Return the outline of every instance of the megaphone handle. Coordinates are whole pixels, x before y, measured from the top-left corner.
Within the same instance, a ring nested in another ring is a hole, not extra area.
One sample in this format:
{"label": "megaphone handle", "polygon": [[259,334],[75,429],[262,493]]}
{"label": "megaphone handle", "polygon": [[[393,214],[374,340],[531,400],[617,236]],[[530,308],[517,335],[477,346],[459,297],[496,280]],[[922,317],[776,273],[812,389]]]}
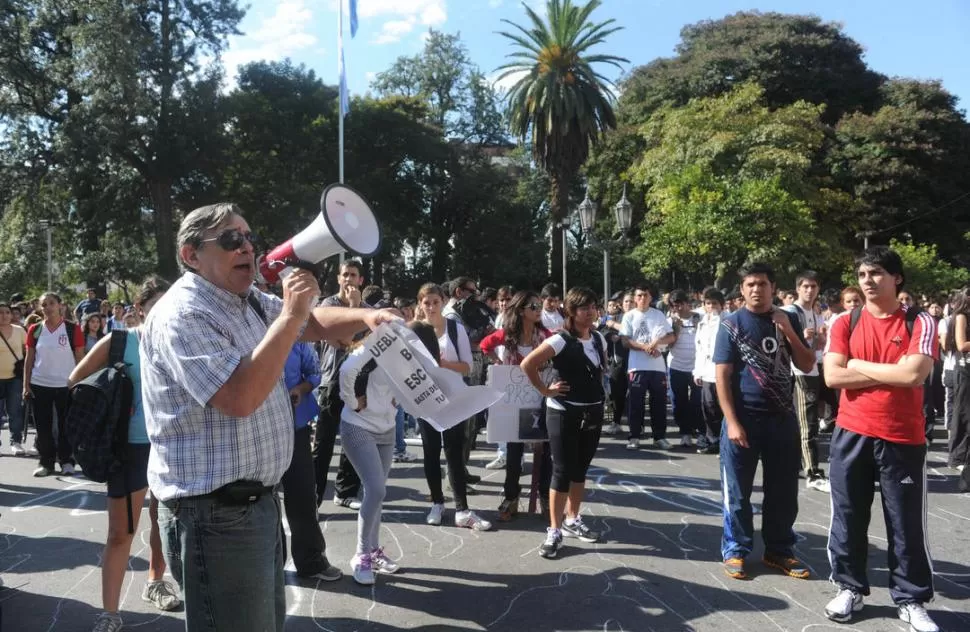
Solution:
{"label": "megaphone handle", "polygon": [[[296,268],[292,266],[287,266],[277,274],[281,283],[282,282],[295,271]],[[318,294],[311,303],[311,307],[315,306],[320,298]]]}

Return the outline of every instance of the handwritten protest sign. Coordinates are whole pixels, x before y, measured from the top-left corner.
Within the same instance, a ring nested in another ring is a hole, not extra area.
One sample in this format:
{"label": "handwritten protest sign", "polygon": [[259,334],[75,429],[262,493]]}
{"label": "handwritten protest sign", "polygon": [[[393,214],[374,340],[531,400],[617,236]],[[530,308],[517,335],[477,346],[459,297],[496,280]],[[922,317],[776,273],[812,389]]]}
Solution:
{"label": "handwritten protest sign", "polygon": [[502,397],[502,393],[485,386],[467,386],[458,373],[439,367],[425,347],[411,330],[398,323],[383,323],[363,341],[364,347],[382,369],[386,371],[395,393],[395,400],[411,415],[424,419],[440,431],[450,428],[488,407]]}
{"label": "handwritten protest sign", "polygon": [[487,438],[489,442],[518,442],[547,441],[548,437],[540,424],[542,397],[519,367],[514,365],[493,365],[488,367],[487,385],[502,393],[502,397],[489,408]]}

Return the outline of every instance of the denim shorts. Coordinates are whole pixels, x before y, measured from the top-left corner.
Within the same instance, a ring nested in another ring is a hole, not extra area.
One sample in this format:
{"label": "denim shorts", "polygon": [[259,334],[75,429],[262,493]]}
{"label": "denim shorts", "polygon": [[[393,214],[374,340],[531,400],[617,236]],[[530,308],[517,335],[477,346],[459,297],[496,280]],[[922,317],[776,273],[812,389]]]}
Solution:
{"label": "denim shorts", "polygon": [[126,451],[126,459],[123,467],[110,475],[107,481],[107,495],[111,498],[123,498],[131,493],[148,487],[147,470],[150,451],[150,444],[136,444],[128,443]]}

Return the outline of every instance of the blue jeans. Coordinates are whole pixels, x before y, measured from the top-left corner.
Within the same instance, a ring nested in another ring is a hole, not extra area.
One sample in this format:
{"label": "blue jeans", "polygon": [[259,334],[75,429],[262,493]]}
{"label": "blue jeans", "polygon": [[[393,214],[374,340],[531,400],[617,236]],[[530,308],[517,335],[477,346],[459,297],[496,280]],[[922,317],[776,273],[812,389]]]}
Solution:
{"label": "blue jeans", "polygon": [[728,440],[727,421],[723,424],[720,436],[720,456],[723,511],[722,556],[724,560],[731,558],[744,558],[752,552],[754,531],[752,506],[750,501],[757,467],[760,459],[763,469],[762,535],[766,553],[791,557],[796,539],[793,527],[798,511],[798,475],[800,468],[800,436],[799,427],[793,413],[780,413],[741,419],[750,447],[744,449]]}
{"label": "blue jeans", "polygon": [[405,432],[406,426],[410,426],[412,421],[411,416],[406,413],[401,406],[397,406],[395,432],[394,453],[399,455],[406,452],[407,445],[405,441]]}
{"label": "blue jeans", "polygon": [[275,494],[264,494],[257,501],[240,505],[228,504],[211,497],[192,497],[160,502],[158,519],[166,561],[184,593],[186,632],[238,630],[283,631],[285,615],[284,557],[281,536],[281,515],[279,501]]}
{"label": "blue jeans", "polygon": [[22,378],[10,378],[12,379],[0,380],[0,399],[4,402],[7,414],[11,439],[11,443],[22,443],[24,438],[23,391],[23,385]]}

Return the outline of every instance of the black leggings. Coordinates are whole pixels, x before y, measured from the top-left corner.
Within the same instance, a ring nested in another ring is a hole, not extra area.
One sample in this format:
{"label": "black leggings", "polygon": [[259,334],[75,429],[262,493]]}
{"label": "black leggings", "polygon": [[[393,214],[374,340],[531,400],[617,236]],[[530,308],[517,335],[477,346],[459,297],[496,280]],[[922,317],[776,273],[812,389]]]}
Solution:
{"label": "black leggings", "polygon": [[444,495],[442,489],[442,476],[440,460],[443,439],[445,456],[448,467],[448,474],[454,495],[456,511],[463,511],[467,509],[464,450],[465,436],[465,421],[441,433],[426,421],[419,418],[419,424],[422,441],[424,471],[433,502],[437,504],[444,504]]}
{"label": "black leggings", "polygon": [[[65,386],[56,388],[31,385],[33,411],[37,434],[37,447],[40,465],[52,471],[56,461],[63,465],[69,463],[73,465],[72,448],[67,437],[67,414],[70,401],[69,389]],[[57,420],[57,437],[55,445],[54,430],[55,409]]]}
{"label": "black leggings", "polygon": [[[563,493],[568,493],[570,484],[584,482],[588,468],[598,447],[603,422],[603,404],[589,406],[573,406],[566,404],[566,411],[548,408],[546,415],[549,443],[552,460],[552,474],[551,489]],[[586,419],[586,428],[582,428],[584,415]]]}

